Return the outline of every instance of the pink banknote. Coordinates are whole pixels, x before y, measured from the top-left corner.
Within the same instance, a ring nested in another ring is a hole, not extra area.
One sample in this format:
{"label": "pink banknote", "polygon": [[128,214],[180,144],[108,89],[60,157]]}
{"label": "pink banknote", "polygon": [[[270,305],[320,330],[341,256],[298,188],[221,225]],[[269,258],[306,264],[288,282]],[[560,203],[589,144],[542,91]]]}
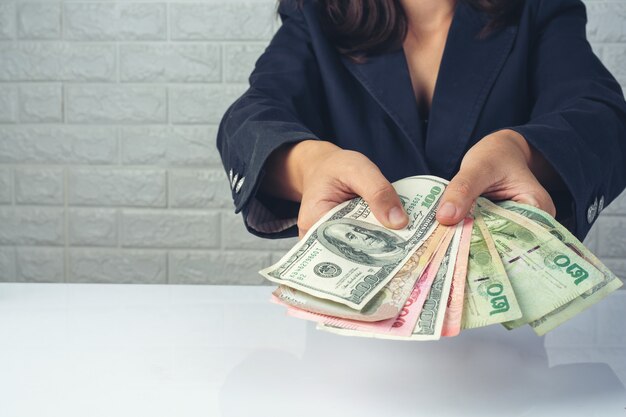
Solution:
{"label": "pink banknote", "polygon": [[453,279],[449,297],[448,298],[446,313],[444,320],[442,331],[442,336],[456,336],[460,333],[464,299],[465,284],[472,231],[473,223],[473,219],[468,217],[464,221],[459,249],[453,274]]}

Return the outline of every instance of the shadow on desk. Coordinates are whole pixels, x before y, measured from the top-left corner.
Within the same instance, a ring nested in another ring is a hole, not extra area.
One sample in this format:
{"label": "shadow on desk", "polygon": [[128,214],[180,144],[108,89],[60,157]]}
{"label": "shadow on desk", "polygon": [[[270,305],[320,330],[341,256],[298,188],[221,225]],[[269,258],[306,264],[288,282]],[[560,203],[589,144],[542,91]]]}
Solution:
{"label": "shadow on desk", "polygon": [[626,417],[626,390],[611,368],[604,363],[581,363],[549,367],[543,338],[538,337],[527,328],[509,332],[497,326],[463,332],[459,337],[433,342],[405,342],[343,337],[315,330],[314,325],[307,322],[305,351],[301,357],[276,349],[256,350],[228,375],[220,395],[220,408],[224,417],[266,417],[417,416],[567,416]]}

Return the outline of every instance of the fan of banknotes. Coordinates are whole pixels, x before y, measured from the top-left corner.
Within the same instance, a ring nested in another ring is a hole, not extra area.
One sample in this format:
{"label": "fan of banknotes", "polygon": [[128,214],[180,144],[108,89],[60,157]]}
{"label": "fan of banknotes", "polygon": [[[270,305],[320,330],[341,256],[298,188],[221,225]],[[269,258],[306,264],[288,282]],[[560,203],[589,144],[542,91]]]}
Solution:
{"label": "fan of banknotes", "polygon": [[393,184],[410,219],[408,226],[401,230],[386,229],[378,222],[363,199],[357,198],[340,204],[318,221],[298,243],[275,264],[258,272],[279,285],[272,295],[273,302],[286,306],[288,315],[317,322],[317,329],[344,335],[403,340],[435,340],[443,336],[456,336],[463,330],[500,323],[510,330],[528,323],[538,335],[542,335],[594,304],[621,286],[621,281],[612,273],[566,229],[548,214],[534,207],[507,201],[495,203],[480,197],[469,216],[456,226],[443,226],[434,219],[438,203],[448,181],[434,176],[416,176],[399,180]]}

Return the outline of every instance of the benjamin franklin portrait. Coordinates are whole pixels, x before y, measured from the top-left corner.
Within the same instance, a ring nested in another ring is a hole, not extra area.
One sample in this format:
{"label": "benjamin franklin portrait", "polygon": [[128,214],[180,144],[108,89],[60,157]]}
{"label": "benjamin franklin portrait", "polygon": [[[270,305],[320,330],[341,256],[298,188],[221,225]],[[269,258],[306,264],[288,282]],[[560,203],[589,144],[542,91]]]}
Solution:
{"label": "benjamin franklin portrait", "polygon": [[406,241],[398,235],[380,226],[358,220],[348,219],[339,219],[326,222],[318,228],[318,240],[329,250],[337,255],[357,263],[374,266],[380,266],[401,261],[407,254]]}

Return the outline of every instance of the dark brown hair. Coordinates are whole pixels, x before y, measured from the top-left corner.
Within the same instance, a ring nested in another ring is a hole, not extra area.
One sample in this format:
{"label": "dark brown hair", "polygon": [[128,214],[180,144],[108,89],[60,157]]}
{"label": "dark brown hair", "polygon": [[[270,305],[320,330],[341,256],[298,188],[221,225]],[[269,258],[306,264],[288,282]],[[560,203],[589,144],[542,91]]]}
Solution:
{"label": "dark brown hair", "polygon": [[[315,0],[319,11],[323,29],[340,52],[358,61],[363,60],[367,55],[380,53],[400,48],[408,30],[407,19],[399,0]],[[524,0],[458,0],[466,3],[476,9],[485,13],[488,19],[485,25],[479,33],[479,38],[484,38],[494,31],[513,22],[518,18],[520,7]]]}

